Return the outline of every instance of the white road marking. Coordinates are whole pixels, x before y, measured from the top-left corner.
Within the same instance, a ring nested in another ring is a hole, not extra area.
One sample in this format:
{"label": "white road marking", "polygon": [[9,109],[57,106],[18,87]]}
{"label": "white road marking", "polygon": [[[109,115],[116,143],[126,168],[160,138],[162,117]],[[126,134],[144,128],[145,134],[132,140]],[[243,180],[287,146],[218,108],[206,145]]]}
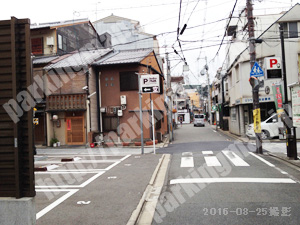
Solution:
{"label": "white road marking", "polygon": [[81,205],[84,204],[82,205],[87,205],[91,203],[91,201],[78,201],[77,204]]}
{"label": "white road marking", "polygon": [[68,163],[68,164],[72,163],[70,164],[83,163],[112,163],[120,161],[118,159],[116,160],[86,160],[70,161],[65,162],[57,161],[38,161],[34,163],[37,164],[50,164],[61,163],[59,164],[65,163],[63,164]]}
{"label": "white road marking", "polygon": [[220,162],[219,161],[216,156],[208,156],[204,157],[204,158],[207,165],[208,166],[222,166]]}
{"label": "white road marking", "polygon": [[250,154],[258,159],[266,164],[271,167],[275,167],[275,165],[271,163],[259,156],[251,152],[248,153]]}
{"label": "white road marking", "polygon": [[[93,181],[106,172],[107,171],[100,171],[98,170],[97,174],[92,177],[80,185],[72,185],[52,186],[34,186],[37,188],[48,188],[46,189],[36,189],[36,192],[56,192],[54,191],[62,192],[67,191],[68,193],[64,195],[60,198],[46,207],[36,214],[36,220],[40,218],[47,213],[74,194],[80,189],[59,189],[62,188],[76,188],[74,187],[82,188],[84,187]],[[132,155],[126,155],[117,162],[114,163],[110,166],[105,169],[107,170],[112,168],[126,159]],[[67,173],[71,172],[67,170],[63,171],[54,171],[51,173],[56,172],[54,173],[58,172],[62,173],[63,172],[69,172]],[[79,173],[77,172],[87,173],[87,171],[70,171]],[[56,189],[47,189],[49,188],[58,188]]]}
{"label": "white road marking", "polygon": [[205,155],[213,154],[213,151],[202,151],[202,154]]}
{"label": "white road marking", "polygon": [[[71,172],[69,173],[76,172],[89,172],[96,173],[100,171],[108,171],[105,169],[71,169],[67,170],[60,170],[48,171],[51,172]],[[38,173],[45,173],[43,172],[35,172]]]}
{"label": "white road marking", "polygon": [[194,167],[194,163],[193,154],[190,152],[183,152],[182,155],[181,159],[181,163],[180,167]]}
{"label": "white road marking", "polygon": [[[63,190],[63,189],[61,190],[57,189],[60,191],[68,191],[68,193],[64,195],[60,198],[55,201],[40,211],[36,214],[36,219],[38,219],[40,218],[47,213],[60,204],[71,196],[76,193],[79,189]],[[52,192],[55,190],[40,190],[41,193],[42,192]],[[39,190],[35,190],[38,191],[40,191]]]}
{"label": "white road marking", "polygon": [[170,181],[170,184],[186,184],[205,183],[296,183],[295,181],[289,178],[249,178],[236,177],[232,178],[196,178],[178,179],[174,179]]}
{"label": "white road marking", "polygon": [[34,173],[36,174],[94,174],[100,172],[98,171],[77,171],[73,170],[75,171],[44,171],[46,172],[40,171],[42,172],[38,171]]}
{"label": "white road marking", "polygon": [[55,169],[59,167],[58,165],[49,165],[51,166],[47,166],[47,170],[49,170],[47,171]]}
{"label": "white road marking", "polygon": [[[84,187],[96,179],[100,176],[105,173],[105,171],[101,171],[99,172],[80,185],[63,185],[55,186],[57,185],[41,186],[34,186],[37,188],[80,188]],[[110,166],[105,169],[108,170],[112,168],[126,159],[132,155],[126,155],[117,162],[116,162]]]}
{"label": "white road marking", "polygon": [[82,159],[83,158],[78,157],[74,157],[73,159],[74,161],[78,161]]}
{"label": "white road marking", "polygon": [[118,164],[126,159],[132,155],[127,155],[121,159],[117,162],[115,162],[115,163],[111,165],[104,169],[109,170]]}
{"label": "white road marking", "polygon": [[236,154],[234,152],[226,150],[224,150],[222,151],[225,156],[236,166],[248,166],[250,165],[246,162]]}
{"label": "white road marking", "polygon": [[117,176],[111,176],[106,179],[117,179]]}
{"label": "white road marking", "polygon": [[57,185],[59,186],[55,185],[41,186],[34,186],[37,188],[80,188],[84,187],[96,179],[100,176],[105,173],[104,171],[102,172],[100,172],[93,176],[83,183],[79,185]]}

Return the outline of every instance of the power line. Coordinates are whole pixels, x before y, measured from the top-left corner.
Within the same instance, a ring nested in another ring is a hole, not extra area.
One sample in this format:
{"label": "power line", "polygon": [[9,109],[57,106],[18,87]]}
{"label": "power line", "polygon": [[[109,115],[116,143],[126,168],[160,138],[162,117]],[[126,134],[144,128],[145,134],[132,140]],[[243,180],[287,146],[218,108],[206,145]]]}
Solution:
{"label": "power line", "polygon": [[219,49],[218,49],[216,54],[211,61],[214,60],[215,57],[217,56],[222,45],[227,32],[227,30],[229,26],[231,19],[237,3],[239,1],[237,0],[236,0],[232,10],[231,14],[229,18],[229,20],[226,27],[222,40],[220,44]]}

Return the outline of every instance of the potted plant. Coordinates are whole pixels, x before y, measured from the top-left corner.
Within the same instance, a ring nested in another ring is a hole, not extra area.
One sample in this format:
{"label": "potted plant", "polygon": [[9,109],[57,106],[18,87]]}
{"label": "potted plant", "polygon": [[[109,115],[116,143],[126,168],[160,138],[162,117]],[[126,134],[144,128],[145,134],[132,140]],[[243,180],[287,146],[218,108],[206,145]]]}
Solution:
{"label": "potted plant", "polygon": [[50,145],[54,147],[57,147],[57,142],[59,142],[59,140],[55,137],[50,140]]}

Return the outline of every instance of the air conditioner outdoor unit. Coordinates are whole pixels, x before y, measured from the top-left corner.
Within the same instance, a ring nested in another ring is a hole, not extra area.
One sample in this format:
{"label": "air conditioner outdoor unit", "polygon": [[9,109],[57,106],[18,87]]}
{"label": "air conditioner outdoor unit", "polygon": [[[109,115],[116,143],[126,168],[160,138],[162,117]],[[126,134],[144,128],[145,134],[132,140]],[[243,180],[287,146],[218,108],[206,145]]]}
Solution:
{"label": "air conditioner outdoor unit", "polygon": [[106,113],[107,111],[106,107],[101,107],[100,110],[101,113]]}

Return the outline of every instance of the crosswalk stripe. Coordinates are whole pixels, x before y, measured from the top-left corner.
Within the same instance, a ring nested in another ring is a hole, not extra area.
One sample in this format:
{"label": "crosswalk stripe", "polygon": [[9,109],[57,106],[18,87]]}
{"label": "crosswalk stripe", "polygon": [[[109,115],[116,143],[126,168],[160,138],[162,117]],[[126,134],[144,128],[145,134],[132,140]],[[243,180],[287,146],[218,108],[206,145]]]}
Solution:
{"label": "crosswalk stripe", "polygon": [[202,154],[205,155],[213,154],[213,151],[202,151]]}
{"label": "crosswalk stripe", "polygon": [[170,180],[170,184],[187,184],[206,183],[296,183],[295,181],[289,178],[250,178],[238,177],[230,178],[232,177],[228,177],[224,178],[188,178],[176,179]]}
{"label": "crosswalk stripe", "polygon": [[194,164],[193,153],[189,152],[183,152],[182,155],[181,159],[181,163],[180,167],[194,167]]}
{"label": "crosswalk stripe", "polygon": [[204,158],[207,165],[208,166],[222,166],[220,162],[219,161],[216,156],[208,156],[204,157]]}
{"label": "crosswalk stripe", "polygon": [[224,150],[222,151],[225,156],[236,166],[248,166],[250,165],[246,162],[236,154],[234,152],[226,150]]}

